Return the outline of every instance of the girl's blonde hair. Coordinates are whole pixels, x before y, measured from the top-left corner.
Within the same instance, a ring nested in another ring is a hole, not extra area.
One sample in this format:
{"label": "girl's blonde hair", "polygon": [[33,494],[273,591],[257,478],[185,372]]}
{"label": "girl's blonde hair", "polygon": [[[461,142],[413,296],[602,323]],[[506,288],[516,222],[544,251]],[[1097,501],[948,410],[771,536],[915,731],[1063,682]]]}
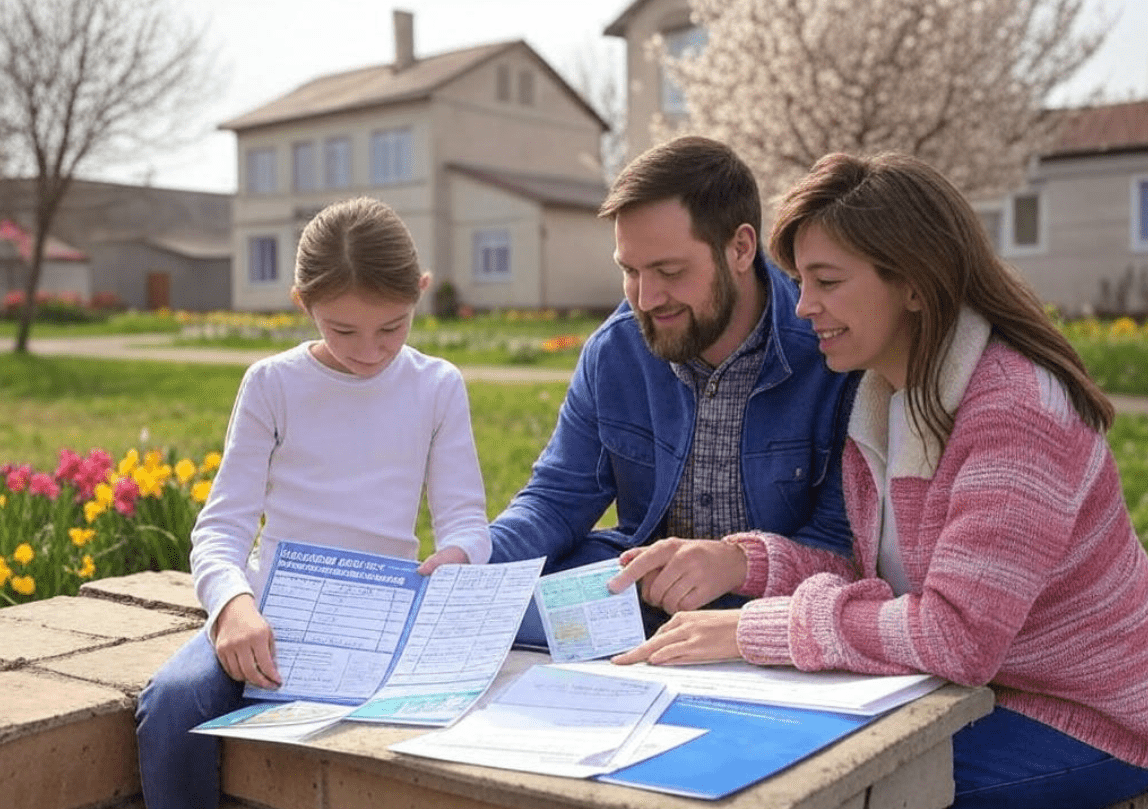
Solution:
{"label": "girl's blonde hair", "polygon": [[407,227],[389,206],[373,198],[360,197],[331,204],[319,212],[304,228],[298,245],[293,288],[300,304],[306,309],[318,301],[335,297],[351,290],[373,294],[385,299],[406,303],[418,302],[421,292],[420,281],[423,275],[414,242]]}
{"label": "girl's blonde hair", "polygon": [[945,347],[962,305],[968,306],[990,321],[994,335],[1059,378],[1081,418],[1096,430],[1108,430],[1114,417],[1114,408],[1088,374],[1078,354],[1052,322],[1035,294],[1013,269],[998,258],[978,216],[960,192],[944,176],[924,162],[905,155],[888,153],[866,158],[834,153],[824,157],[781,199],[770,239],[771,254],[789,273],[795,274],[794,244],[799,231],[811,223],[820,226],[835,242],[870,261],[884,280],[903,283],[917,292],[923,308],[915,320],[906,380],[908,406],[914,422],[922,422],[944,445],[952,429],[954,417],[941,406],[939,380]]}

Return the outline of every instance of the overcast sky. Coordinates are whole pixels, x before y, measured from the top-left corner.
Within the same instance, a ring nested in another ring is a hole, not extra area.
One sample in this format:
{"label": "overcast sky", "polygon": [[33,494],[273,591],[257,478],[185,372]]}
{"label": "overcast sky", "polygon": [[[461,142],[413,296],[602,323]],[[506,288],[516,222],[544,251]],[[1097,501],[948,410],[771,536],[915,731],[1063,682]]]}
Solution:
{"label": "overcast sky", "polygon": [[[219,123],[254,108],[320,75],[393,60],[392,7],[414,12],[415,55],[426,55],[488,42],[524,39],[566,77],[587,52],[600,64],[621,64],[623,41],[601,33],[629,4],[629,0],[395,0],[395,4],[373,0],[201,0],[194,4],[178,4],[199,23],[208,25],[208,36],[218,53],[222,89],[200,116],[187,122],[190,145],[179,150],[99,172],[101,178],[124,182],[150,181],[159,186],[228,192],[236,191],[235,135],[215,129]],[[1062,105],[1083,99],[1090,88],[1102,87],[1109,100],[1148,97],[1148,0],[1085,0],[1090,20],[1120,15],[1100,54],[1053,101]]]}

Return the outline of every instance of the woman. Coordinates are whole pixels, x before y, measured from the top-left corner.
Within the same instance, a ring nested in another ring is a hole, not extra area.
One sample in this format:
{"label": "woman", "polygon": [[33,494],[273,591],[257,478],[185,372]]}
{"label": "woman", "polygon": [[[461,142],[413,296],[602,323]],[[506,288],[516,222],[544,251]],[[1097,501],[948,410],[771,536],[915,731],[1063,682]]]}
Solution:
{"label": "woman", "polygon": [[[810,320],[831,369],[863,369],[842,460],[845,499],[856,543],[851,561],[764,533],[729,537],[746,555],[707,575],[743,581],[738,592],[757,598],[740,611],[680,611],[653,638],[615,662],[676,663],[741,656],[753,663],[878,674],[931,673],[962,684],[992,686],[998,708],[954,737],[955,806],[1103,807],[1148,789],[1148,559],[1131,526],[1115,465],[1103,435],[1114,411],[1031,291],[997,258],[972,208],[945,178],[917,159],[889,154],[866,160],[835,153],[824,158],[782,200],[771,237],[771,253],[802,285],[797,314]],[[623,556],[631,581],[667,567],[657,545]],[[645,597],[659,601],[668,587],[663,582]]]}

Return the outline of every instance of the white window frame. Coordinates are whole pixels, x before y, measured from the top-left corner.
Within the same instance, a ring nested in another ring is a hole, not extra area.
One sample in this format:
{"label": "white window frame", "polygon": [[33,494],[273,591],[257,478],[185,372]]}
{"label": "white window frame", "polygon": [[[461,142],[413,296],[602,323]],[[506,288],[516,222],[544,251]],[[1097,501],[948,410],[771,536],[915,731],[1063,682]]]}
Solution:
{"label": "white window frame", "polygon": [[250,283],[255,285],[276,283],[279,277],[278,258],[278,238],[273,235],[257,235],[248,237],[248,269],[247,276]]}
{"label": "white window frame", "polygon": [[246,180],[245,187],[248,194],[271,194],[277,191],[276,164],[276,156],[274,147],[258,147],[248,149],[246,153]]}
{"label": "white window frame", "polygon": [[1137,253],[1148,252],[1148,174],[1141,174],[1132,176],[1130,183],[1130,250]]}
{"label": "white window frame", "polygon": [[299,192],[306,192],[318,190],[318,179],[316,171],[316,145],[314,141],[302,141],[292,144],[292,174],[293,190]]}
{"label": "white window frame", "polygon": [[480,283],[503,282],[511,280],[512,242],[509,228],[502,227],[478,228],[473,233],[472,275],[475,281]]}
{"label": "white window frame", "polygon": [[[975,210],[995,252],[999,255],[1003,252],[1003,248],[1005,236],[1004,231],[1004,206],[1000,204],[981,203],[974,206]],[[989,219],[995,220],[995,228],[989,226]]]}
{"label": "white window frame", "polygon": [[350,136],[341,135],[328,138],[324,141],[323,152],[323,172],[324,188],[331,189],[345,189],[351,187],[353,174],[352,151],[352,145]]}
{"label": "white window frame", "polygon": [[[1047,252],[1047,198],[1043,191],[1036,189],[1032,189],[1015,193],[1006,198],[1006,203],[1004,207],[1002,249],[1010,256],[1025,256],[1038,255]],[[1019,200],[1028,197],[1035,197],[1037,207],[1036,242],[1020,244],[1016,240],[1016,207]]]}
{"label": "white window frame", "polygon": [[371,180],[373,185],[391,185],[410,181],[413,177],[413,133],[411,127],[399,127],[372,132],[370,142],[370,158]]}
{"label": "white window frame", "polygon": [[[704,49],[708,41],[708,32],[703,27],[690,25],[663,32],[667,56],[676,59],[688,55],[694,55]],[[669,114],[686,114],[688,110],[684,90],[674,82],[663,66],[661,74],[659,104],[661,112]]]}

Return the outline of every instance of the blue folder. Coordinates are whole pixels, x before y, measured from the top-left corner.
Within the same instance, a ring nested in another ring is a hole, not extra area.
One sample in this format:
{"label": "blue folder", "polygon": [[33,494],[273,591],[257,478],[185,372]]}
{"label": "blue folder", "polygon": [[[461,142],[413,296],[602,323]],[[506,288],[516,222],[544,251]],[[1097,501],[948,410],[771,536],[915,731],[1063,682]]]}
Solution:
{"label": "blue folder", "polygon": [[658,723],[706,729],[706,733],[688,742],[637,764],[597,777],[600,781],[702,799],[719,799],[772,775],[844,737],[878,717],[862,716],[758,704],[703,697],[680,695],[663,714]]}

